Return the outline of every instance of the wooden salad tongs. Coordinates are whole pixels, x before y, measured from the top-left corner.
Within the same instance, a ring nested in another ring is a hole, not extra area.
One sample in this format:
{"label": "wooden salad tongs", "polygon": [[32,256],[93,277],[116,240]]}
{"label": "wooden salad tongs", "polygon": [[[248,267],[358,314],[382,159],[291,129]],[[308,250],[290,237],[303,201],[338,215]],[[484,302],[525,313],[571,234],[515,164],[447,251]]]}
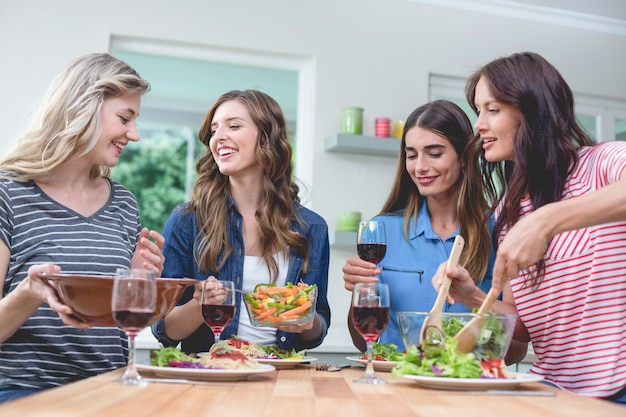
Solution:
{"label": "wooden salad tongs", "polygon": [[486,315],[491,309],[499,294],[499,290],[492,287],[489,291],[476,313],[478,315],[470,320],[455,336],[457,343],[457,350],[461,353],[468,353],[473,350],[481,330]]}
{"label": "wooden salad tongs", "polygon": [[[425,339],[425,333],[428,327],[434,326],[441,330],[442,330],[442,319],[441,315],[444,303],[449,291],[451,280],[444,271],[444,278],[436,299],[431,310],[430,311],[431,315],[427,316],[424,321],[420,333],[420,343]],[[461,235],[457,235],[454,241],[453,246],[446,265],[446,269],[457,266],[464,246],[465,241]]]}

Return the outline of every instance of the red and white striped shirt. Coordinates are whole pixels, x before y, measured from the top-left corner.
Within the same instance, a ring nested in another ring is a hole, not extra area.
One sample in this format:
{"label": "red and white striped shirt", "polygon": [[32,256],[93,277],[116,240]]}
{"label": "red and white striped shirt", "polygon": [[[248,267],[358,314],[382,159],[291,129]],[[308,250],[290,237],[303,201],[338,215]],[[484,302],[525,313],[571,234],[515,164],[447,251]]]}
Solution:
{"label": "red and white striped shirt", "polygon": [[[544,259],[546,268],[543,280],[538,289],[533,290],[523,282],[528,278],[526,270],[517,278],[510,281],[519,315],[529,332],[533,348],[537,358],[530,371],[541,375],[547,380],[579,394],[596,397],[608,397],[626,386],[626,256],[626,222],[605,224],[558,234],[549,243]],[[575,197],[594,191],[618,180],[626,165],[626,142],[606,142],[593,147],[585,147],[579,150],[579,165],[566,182],[562,199]],[[523,200],[521,210],[523,216],[532,211],[529,200]]]}

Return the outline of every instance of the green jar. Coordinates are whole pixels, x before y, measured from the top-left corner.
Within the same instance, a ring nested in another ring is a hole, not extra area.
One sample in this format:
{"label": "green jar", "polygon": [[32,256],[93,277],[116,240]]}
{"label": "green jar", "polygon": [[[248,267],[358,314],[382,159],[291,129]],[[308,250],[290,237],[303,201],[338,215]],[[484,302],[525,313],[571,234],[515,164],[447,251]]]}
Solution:
{"label": "green jar", "polygon": [[364,109],[359,107],[343,107],[342,110],[342,134],[362,135],[363,117],[363,113]]}

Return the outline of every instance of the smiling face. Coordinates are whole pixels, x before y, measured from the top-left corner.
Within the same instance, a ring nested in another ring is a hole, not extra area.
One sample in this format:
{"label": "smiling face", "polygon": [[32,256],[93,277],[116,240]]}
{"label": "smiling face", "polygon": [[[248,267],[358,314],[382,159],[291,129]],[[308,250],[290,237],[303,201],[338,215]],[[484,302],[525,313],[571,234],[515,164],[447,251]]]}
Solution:
{"label": "smiling face", "polygon": [[419,127],[414,127],[406,132],[406,170],[422,195],[426,197],[449,196],[456,193],[456,187],[461,171],[459,156],[450,141],[430,130]]}
{"label": "smiling face", "polygon": [[260,177],[262,169],[256,158],[256,151],[259,133],[258,129],[250,116],[248,109],[239,101],[231,100],[223,103],[216,109],[211,124],[211,136],[209,144],[210,149],[221,173],[228,176],[240,176],[246,174],[250,174]]}
{"label": "smiling face", "polygon": [[476,85],[475,92],[475,104],[478,115],[474,127],[483,142],[482,146],[485,151],[485,159],[490,162],[504,161],[505,160],[515,161],[514,141],[520,125],[521,114],[517,109],[512,106],[501,103],[496,100],[490,90],[487,81],[482,76]]}
{"label": "smiling face", "polygon": [[129,142],[135,142],[139,140],[139,134],[136,124],[136,120],[139,114],[141,99],[140,94],[127,94],[122,96],[106,98],[103,102],[100,112],[100,118],[101,132],[96,145],[89,153],[94,160],[92,165],[98,165],[110,167],[117,165],[119,158],[125,147]]}

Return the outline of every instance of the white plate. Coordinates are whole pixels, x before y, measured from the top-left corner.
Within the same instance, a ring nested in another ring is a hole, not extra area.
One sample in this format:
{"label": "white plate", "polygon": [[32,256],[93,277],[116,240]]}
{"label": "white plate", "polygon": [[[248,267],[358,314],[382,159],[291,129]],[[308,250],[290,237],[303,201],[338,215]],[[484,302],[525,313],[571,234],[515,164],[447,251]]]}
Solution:
{"label": "white plate", "polygon": [[[257,358],[253,358],[258,362],[262,364],[266,364],[274,366],[277,369],[284,369],[296,367],[298,365],[302,364],[306,364],[317,361],[318,358],[310,356],[304,356],[303,359],[285,359]],[[199,352],[197,357],[201,357],[207,354],[209,352]]]}
{"label": "white plate", "polygon": [[530,382],[537,382],[543,380],[543,376],[527,373],[508,373],[510,378],[495,379],[483,378],[457,378],[435,377],[412,375],[403,375],[403,377],[414,381],[423,387],[427,388],[449,390],[470,390],[493,389],[512,389],[523,383]]}
{"label": "white plate", "polygon": [[161,377],[176,378],[180,378],[192,380],[213,381],[234,381],[246,379],[248,376],[258,374],[275,371],[276,367],[262,363],[258,369],[238,369],[234,370],[228,369],[209,369],[187,368],[165,367],[153,366],[137,364],[136,367],[139,372],[149,372]]}
{"label": "white plate", "polygon": [[[372,362],[375,371],[384,372],[389,372],[399,363],[394,361],[387,361],[373,360]],[[368,361],[359,357],[349,357],[351,356],[345,358],[348,360],[362,364],[366,366]]]}
{"label": "white plate", "polygon": [[293,368],[301,364],[307,364],[319,360],[316,357],[304,356],[303,359],[278,359],[258,358],[254,358],[257,362],[274,366],[277,369],[282,369]]}

